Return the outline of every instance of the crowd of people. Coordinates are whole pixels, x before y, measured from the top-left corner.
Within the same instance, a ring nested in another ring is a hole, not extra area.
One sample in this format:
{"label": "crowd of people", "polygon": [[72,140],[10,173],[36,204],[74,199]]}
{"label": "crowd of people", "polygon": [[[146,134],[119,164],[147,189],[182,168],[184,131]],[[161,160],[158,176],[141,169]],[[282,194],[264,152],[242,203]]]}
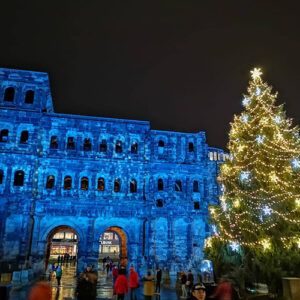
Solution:
{"label": "crowd of people", "polygon": [[[137,295],[137,291],[140,287],[140,283],[143,284],[143,292],[145,300],[151,300],[155,294],[157,299],[160,299],[161,284],[162,276],[162,271],[158,266],[155,271],[154,275],[151,269],[140,279],[138,274],[133,266],[130,267],[128,277],[126,267],[121,265],[120,267],[112,263],[112,261],[107,258],[103,263],[103,271],[107,273],[107,277],[112,276],[113,280],[113,299],[118,300],[124,300],[127,294],[129,293],[130,300],[138,300]],[[94,300],[97,296],[97,288],[98,272],[91,267],[89,265],[78,277],[75,294],[78,300]],[[187,274],[183,270],[180,274],[181,294],[180,298],[191,300],[202,300],[206,299],[206,288],[202,282],[194,284],[194,277],[190,269]],[[231,282],[225,278],[222,278],[216,290],[209,298],[216,298],[220,300],[233,300],[233,288]],[[51,289],[47,282],[38,282],[31,291],[29,298],[28,300],[51,299]],[[48,280],[55,276],[58,286],[60,286],[62,274],[61,264],[56,266],[49,264],[46,273]],[[43,298],[39,298],[38,295],[43,295]]]}

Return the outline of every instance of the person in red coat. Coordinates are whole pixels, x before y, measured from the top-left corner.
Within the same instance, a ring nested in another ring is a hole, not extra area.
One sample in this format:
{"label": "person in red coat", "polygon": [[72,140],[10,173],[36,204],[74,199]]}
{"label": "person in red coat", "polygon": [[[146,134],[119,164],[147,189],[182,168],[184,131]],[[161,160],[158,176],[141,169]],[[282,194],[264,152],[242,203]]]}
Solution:
{"label": "person in red coat", "polygon": [[117,296],[117,300],[123,300],[125,299],[125,295],[128,291],[128,283],[127,279],[125,275],[126,274],[126,270],[124,269],[120,269],[119,274],[115,283],[114,290],[114,291]]}
{"label": "person in red coat", "polygon": [[136,290],[139,286],[139,280],[137,272],[135,272],[133,267],[130,267],[129,283],[130,291],[130,299],[133,300],[137,300],[136,294]]}
{"label": "person in red coat", "polygon": [[226,278],[222,278],[221,281],[220,281],[216,291],[210,298],[217,298],[220,300],[232,300],[232,285]]}
{"label": "person in red coat", "polygon": [[41,299],[46,300],[51,300],[52,298],[52,293],[51,288],[47,282],[40,281],[42,282],[37,282],[33,288],[31,289],[30,294],[28,300],[37,300]]}

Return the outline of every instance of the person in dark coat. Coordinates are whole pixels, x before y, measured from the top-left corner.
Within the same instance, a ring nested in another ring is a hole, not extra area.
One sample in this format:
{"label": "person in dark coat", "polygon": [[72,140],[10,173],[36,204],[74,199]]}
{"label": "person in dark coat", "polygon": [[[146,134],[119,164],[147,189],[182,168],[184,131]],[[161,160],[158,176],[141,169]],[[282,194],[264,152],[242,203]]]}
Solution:
{"label": "person in dark coat", "polygon": [[156,281],[155,290],[155,294],[159,294],[158,295],[160,294],[160,288],[162,276],[162,271],[158,266],[156,269]]}
{"label": "person in dark coat", "polygon": [[92,300],[96,299],[96,295],[97,293],[96,289],[97,283],[97,275],[92,271],[90,267],[87,267],[86,271],[80,275],[80,276],[77,282],[76,292],[78,300]]}
{"label": "person in dark coat", "polygon": [[192,288],[194,284],[194,277],[190,269],[188,272],[187,278],[187,282],[188,296],[190,296],[192,291]]}

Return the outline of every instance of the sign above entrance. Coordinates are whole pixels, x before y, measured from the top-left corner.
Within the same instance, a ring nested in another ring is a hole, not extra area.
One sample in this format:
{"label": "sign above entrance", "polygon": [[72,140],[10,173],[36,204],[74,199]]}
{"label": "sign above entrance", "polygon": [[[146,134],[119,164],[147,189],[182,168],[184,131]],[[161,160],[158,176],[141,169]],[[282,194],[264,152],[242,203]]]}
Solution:
{"label": "sign above entrance", "polygon": [[112,245],[112,241],[101,241],[99,242],[103,245]]}

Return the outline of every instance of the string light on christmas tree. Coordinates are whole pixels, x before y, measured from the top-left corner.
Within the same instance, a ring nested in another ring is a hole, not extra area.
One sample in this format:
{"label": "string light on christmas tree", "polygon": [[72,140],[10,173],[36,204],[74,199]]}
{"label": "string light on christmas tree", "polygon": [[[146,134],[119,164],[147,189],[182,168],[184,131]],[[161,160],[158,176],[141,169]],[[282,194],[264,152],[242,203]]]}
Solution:
{"label": "string light on christmas tree", "polygon": [[267,215],[271,215],[272,209],[270,207],[266,206],[264,206],[262,210],[264,214],[264,215],[269,216]]}
{"label": "string light on christmas tree", "polygon": [[269,239],[267,237],[265,240],[264,238],[261,242],[261,244],[263,248],[265,251],[270,249],[271,247],[271,243]]}
{"label": "string light on christmas tree", "polygon": [[295,201],[297,207],[300,207],[300,198],[297,198]]}
{"label": "string light on christmas tree", "polygon": [[229,245],[232,251],[237,252],[239,251],[239,247],[240,247],[239,243],[238,243],[234,241],[229,244]]}
{"label": "string light on christmas tree", "polygon": [[240,200],[239,199],[235,199],[233,203],[234,207],[238,208],[240,205]]}
{"label": "string light on christmas tree", "polygon": [[257,140],[255,141],[259,144],[262,144],[264,140],[264,136],[260,135],[258,135],[255,140]]}
{"label": "string light on christmas tree", "polygon": [[298,248],[300,248],[300,238],[299,240],[298,238],[297,243]]}
{"label": "string light on christmas tree", "polygon": [[249,105],[250,103],[250,98],[246,97],[242,100],[243,107],[244,106],[245,107]]}

